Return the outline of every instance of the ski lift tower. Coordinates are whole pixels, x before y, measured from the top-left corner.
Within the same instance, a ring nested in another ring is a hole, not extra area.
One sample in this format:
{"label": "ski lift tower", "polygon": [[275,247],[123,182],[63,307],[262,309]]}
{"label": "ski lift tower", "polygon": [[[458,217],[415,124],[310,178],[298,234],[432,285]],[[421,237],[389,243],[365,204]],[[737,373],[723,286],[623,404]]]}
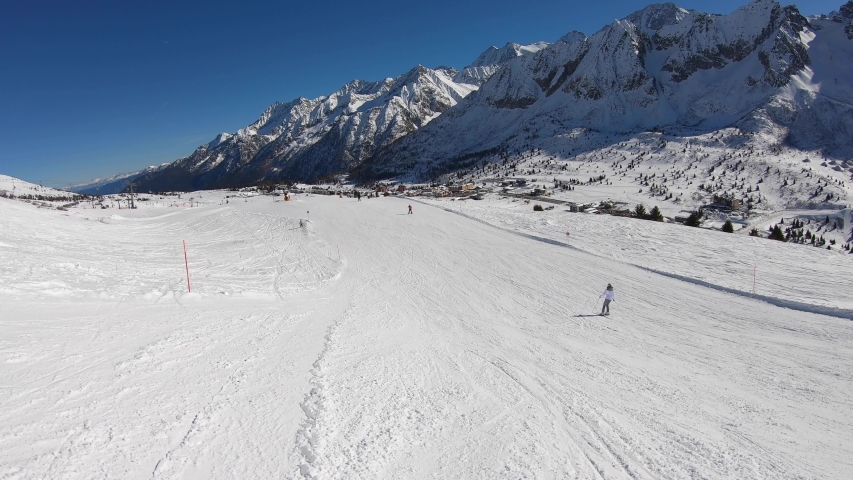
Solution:
{"label": "ski lift tower", "polygon": [[130,182],[132,183],[129,183],[130,192],[131,204],[131,209],[136,209],[135,203],[134,200],[134,193],[133,191],[134,183]]}

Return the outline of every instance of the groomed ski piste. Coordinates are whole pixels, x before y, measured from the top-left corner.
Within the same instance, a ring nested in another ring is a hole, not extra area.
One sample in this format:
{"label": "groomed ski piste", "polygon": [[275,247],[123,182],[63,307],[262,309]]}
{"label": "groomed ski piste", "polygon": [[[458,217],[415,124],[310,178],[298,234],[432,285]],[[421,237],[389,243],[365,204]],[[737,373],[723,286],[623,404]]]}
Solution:
{"label": "groomed ski piste", "polygon": [[[849,257],[817,248],[627,218],[567,213],[564,207],[537,213],[521,202],[494,196],[480,202],[296,195],[288,203],[266,196],[224,200],[228,192],[203,192],[207,204],[194,209],[142,201],[137,210],[71,208],[63,213],[0,197],[0,478],[220,478],[473,479],[848,478],[853,468],[853,273]],[[606,283],[613,283],[617,295],[609,317],[597,316]]]}

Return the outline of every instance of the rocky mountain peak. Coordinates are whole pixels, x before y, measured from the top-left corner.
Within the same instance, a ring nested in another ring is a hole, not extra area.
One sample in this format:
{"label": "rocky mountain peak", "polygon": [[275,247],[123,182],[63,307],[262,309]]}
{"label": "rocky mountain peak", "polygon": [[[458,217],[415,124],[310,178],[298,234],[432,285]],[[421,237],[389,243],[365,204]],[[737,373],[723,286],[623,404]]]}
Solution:
{"label": "rocky mountain peak", "polygon": [[851,0],[844,4],[840,7],[839,12],[842,17],[849,19],[853,19],[853,0]]}
{"label": "rocky mountain peak", "polygon": [[583,41],[587,39],[587,36],[581,32],[575,30],[568,33],[562,37],[556,42],[560,42],[570,44]]}
{"label": "rocky mountain peak", "polygon": [[513,42],[508,42],[504,47],[500,48],[492,46],[482,53],[470,66],[475,67],[479,67],[502,64],[520,56],[532,54],[548,46],[547,42],[539,42],[528,45],[523,45]]}
{"label": "rocky mountain peak", "polygon": [[662,3],[660,4],[652,4],[627,16],[625,19],[639,27],[644,31],[657,31],[666,26],[677,24],[692,12],[679,7],[673,3]]}

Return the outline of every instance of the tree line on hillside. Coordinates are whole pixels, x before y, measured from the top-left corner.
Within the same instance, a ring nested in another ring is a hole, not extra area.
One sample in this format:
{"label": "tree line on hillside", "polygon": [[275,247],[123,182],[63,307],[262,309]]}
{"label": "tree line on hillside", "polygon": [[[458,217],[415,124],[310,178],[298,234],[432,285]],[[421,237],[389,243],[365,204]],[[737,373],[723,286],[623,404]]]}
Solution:
{"label": "tree line on hillside", "polygon": [[[787,225],[783,219],[778,223],[768,227],[768,239],[785,242],[798,244],[809,245],[820,248],[824,247],[831,250],[836,243],[835,239],[826,240],[820,231],[831,232],[841,228],[837,219],[831,219],[827,215],[822,223],[818,223],[812,224],[812,220],[808,220],[807,223],[795,218]],[[853,253],[853,245],[849,242],[842,244],[841,248],[846,251]],[[753,228],[750,232],[750,236],[758,237],[762,236],[757,228]],[[813,225],[815,232],[813,233],[807,225]],[[853,239],[853,228],[849,233],[850,238]]]}
{"label": "tree line on hillside", "polygon": [[64,202],[84,201],[94,197],[84,194],[56,195],[30,194],[18,194],[18,195],[5,191],[0,191],[0,197],[9,199],[30,200]]}

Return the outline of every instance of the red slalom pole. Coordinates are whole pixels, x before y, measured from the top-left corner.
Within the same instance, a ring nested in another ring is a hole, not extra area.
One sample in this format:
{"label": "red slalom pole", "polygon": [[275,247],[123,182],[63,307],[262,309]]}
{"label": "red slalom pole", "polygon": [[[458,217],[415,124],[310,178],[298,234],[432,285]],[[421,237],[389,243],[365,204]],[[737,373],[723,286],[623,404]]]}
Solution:
{"label": "red slalom pole", "polygon": [[185,259],[185,264],[187,277],[188,293],[191,293],[190,282],[189,274],[188,269],[188,260],[187,258],[186,243],[184,239],[183,243]]}

